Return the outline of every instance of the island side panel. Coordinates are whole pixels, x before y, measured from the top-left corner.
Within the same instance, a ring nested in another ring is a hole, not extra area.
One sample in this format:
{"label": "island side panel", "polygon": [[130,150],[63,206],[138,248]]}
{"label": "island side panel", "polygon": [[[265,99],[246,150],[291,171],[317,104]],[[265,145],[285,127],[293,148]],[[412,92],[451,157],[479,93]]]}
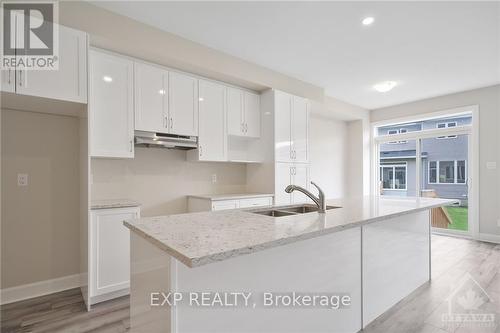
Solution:
{"label": "island side panel", "polygon": [[[189,268],[177,261],[172,266],[175,271],[177,291],[184,292],[215,292],[219,291],[240,292],[252,292],[254,300],[257,304],[257,308],[200,308],[185,306],[177,306],[174,311],[175,322],[173,331],[178,333],[197,332],[276,332],[357,332],[361,329],[361,231],[359,227],[289,244],[194,268]],[[339,310],[325,309],[304,309],[262,308],[262,292],[292,292],[298,292],[327,294],[332,293],[349,293],[353,302],[348,309]]]}
{"label": "island side panel", "polygon": [[171,332],[171,308],[167,306],[151,306],[151,293],[156,293],[161,292],[168,294],[171,290],[171,283],[175,279],[171,277],[171,265],[172,259],[167,253],[161,250],[151,243],[133,232],[131,232],[131,260],[130,305],[131,333],[164,333]]}
{"label": "island side panel", "polygon": [[426,210],[362,226],[363,249],[363,327],[365,327],[376,318],[430,279],[430,242],[429,211]]}

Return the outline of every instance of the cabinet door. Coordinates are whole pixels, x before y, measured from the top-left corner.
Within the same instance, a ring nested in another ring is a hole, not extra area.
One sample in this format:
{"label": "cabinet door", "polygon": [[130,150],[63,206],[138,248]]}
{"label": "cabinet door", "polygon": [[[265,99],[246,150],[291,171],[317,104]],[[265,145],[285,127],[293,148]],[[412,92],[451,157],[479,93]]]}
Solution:
{"label": "cabinet door", "polygon": [[125,58],[95,50],[90,51],[90,94],[89,107],[91,144],[90,149],[91,156],[98,157],[133,158],[134,154],[133,138],[134,140],[133,125],[133,62]]}
{"label": "cabinet door", "polygon": [[222,85],[209,81],[199,80],[200,97],[199,112],[200,116],[199,137],[199,159],[207,161],[223,161],[227,160],[227,144],[226,140],[225,107],[226,103],[225,96],[226,88]]}
{"label": "cabinet door", "polygon": [[244,100],[244,92],[241,90],[233,88],[227,88],[227,111],[228,133],[229,135],[240,136],[244,136],[244,106],[243,108]]}
{"label": "cabinet door", "polygon": [[238,200],[224,200],[220,201],[216,201],[212,202],[212,209],[213,211],[224,210],[235,209],[239,208],[239,204]]}
{"label": "cabinet door", "polygon": [[87,103],[87,37],[86,33],[62,26],[59,26],[59,62],[57,70],[21,70],[17,72],[18,76],[16,92],[21,94],[63,100],[82,103]]}
{"label": "cabinet door", "polygon": [[180,135],[194,136],[198,136],[198,80],[193,77],[179,73],[173,72],[169,72],[169,133]]}
{"label": "cabinet door", "polygon": [[283,162],[288,162],[292,161],[291,156],[291,119],[292,97],[291,95],[277,91],[275,94],[275,151],[276,161]]}
{"label": "cabinet door", "polygon": [[286,193],[285,189],[288,185],[292,184],[292,179],[291,170],[292,164],[288,163],[276,163],[275,170],[275,205],[286,205],[291,203],[291,194]]}
{"label": "cabinet door", "polygon": [[307,100],[300,97],[294,96],[293,99],[292,127],[292,157],[295,162],[308,162],[308,132],[309,122],[308,107]]}
{"label": "cabinet door", "polygon": [[245,132],[246,136],[256,138],[260,137],[260,95],[250,93],[245,91],[244,96],[244,114]]}
{"label": "cabinet door", "polygon": [[142,63],[135,62],[134,65],[134,78],[135,130],[168,133],[168,125],[167,121],[168,117],[168,96],[167,92],[168,78],[168,72],[158,67]]}
{"label": "cabinet door", "polygon": [[92,296],[100,295],[125,289],[129,287],[130,275],[130,246],[129,229],[122,224],[124,220],[139,218],[139,212],[138,208],[122,208],[120,209],[112,209],[96,210],[92,211],[91,223],[91,238],[90,245],[92,253],[91,263],[91,282],[90,291]]}
{"label": "cabinet door", "polygon": [[15,92],[15,77],[16,73],[15,70],[11,69],[9,70],[4,70],[0,71],[1,78],[0,85],[0,90],[6,92]]}
{"label": "cabinet door", "polygon": [[[292,174],[293,172],[292,180],[294,185],[300,186],[306,189],[309,189],[309,166],[306,164],[294,164]],[[292,203],[298,203],[310,201],[308,197],[302,193],[295,190],[292,194]]]}

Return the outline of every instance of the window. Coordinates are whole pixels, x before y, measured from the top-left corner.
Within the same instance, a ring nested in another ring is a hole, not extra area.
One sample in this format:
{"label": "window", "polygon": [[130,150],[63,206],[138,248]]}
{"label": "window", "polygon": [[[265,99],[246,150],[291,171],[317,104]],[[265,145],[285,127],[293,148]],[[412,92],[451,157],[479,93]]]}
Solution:
{"label": "window", "polygon": [[[388,130],[387,134],[390,135],[398,134],[402,134],[407,133],[407,129],[403,128],[402,128],[398,130],[394,129],[395,130]],[[390,144],[404,144],[408,142],[405,140],[401,140],[403,141],[395,141],[387,142]]]}
{"label": "window", "polygon": [[[457,127],[457,122],[441,122],[443,123],[438,123],[436,124],[436,128],[440,129],[445,128]],[[444,139],[457,138],[457,136],[456,135],[453,135],[449,136],[440,136],[436,138],[438,139]]]}
{"label": "window", "polygon": [[382,164],[380,167],[380,180],[382,183],[382,188],[388,190],[406,190],[407,168],[406,164]]}
{"label": "window", "polygon": [[429,163],[429,183],[436,183],[437,181],[437,163],[436,161],[432,161],[430,162]]}
{"label": "window", "polygon": [[430,184],[466,184],[466,160],[460,160],[458,161],[429,161],[428,182]]}
{"label": "window", "polygon": [[466,165],[465,161],[457,161],[457,183],[462,183],[462,184],[466,183]]}
{"label": "window", "polygon": [[440,161],[439,166],[439,183],[453,183],[455,182],[454,161]]}

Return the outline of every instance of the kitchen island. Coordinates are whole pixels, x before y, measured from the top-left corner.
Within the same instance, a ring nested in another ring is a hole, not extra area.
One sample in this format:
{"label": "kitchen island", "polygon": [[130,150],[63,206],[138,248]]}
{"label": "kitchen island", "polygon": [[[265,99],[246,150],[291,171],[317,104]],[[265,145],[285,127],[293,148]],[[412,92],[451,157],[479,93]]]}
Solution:
{"label": "kitchen island", "polygon": [[[357,332],[400,300],[430,279],[430,209],[452,204],[453,200],[425,198],[394,198],[366,196],[327,201],[330,209],[323,215],[316,212],[288,214],[294,210],[286,207],[275,208],[275,216],[268,216],[272,209],[217,211],[145,218],[124,222],[131,232],[131,332]],[[330,301],[325,303],[303,302],[310,299]],[[288,300],[299,297],[299,301],[288,304]]]}

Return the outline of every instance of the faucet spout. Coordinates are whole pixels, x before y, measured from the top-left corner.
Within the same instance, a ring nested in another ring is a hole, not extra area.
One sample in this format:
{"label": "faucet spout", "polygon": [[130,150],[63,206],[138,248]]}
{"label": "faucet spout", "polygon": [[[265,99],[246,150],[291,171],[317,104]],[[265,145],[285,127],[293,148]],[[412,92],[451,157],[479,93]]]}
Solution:
{"label": "faucet spout", "polygon": [[319,195],[317,197],[309,191],[306,189],[300,186],[294,185],[289,185],[285,188],[285,192],[287,193],[291,193],[294,191],[298,191],[303,193],[311,199],[318,207],[318,212],[321,213],[325,213],[326,211],[326,202],[324,193],[322,189],[315,183],[311,181],[311,184],[315,186],[318,190]]}

